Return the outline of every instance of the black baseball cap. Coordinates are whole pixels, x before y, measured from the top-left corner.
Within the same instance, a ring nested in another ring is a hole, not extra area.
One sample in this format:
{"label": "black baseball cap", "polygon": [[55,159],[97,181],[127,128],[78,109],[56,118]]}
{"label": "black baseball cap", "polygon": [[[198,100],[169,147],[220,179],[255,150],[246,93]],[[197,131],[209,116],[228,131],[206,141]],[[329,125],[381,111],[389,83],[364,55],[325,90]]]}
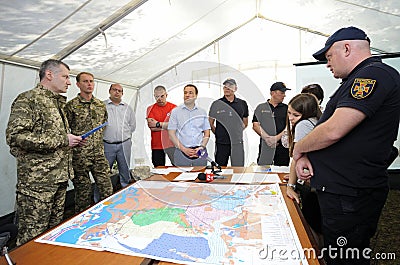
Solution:
{"label": "black baseball cap", "polygon": [[274,91],[279,90],[283,92],[285,92],[287,90],[292,90],[288,88],[287,88],[285,84],[282,82],[276,82],[273,84],[272,85],[270,89],[270,91]]}
{"label": "black baseball cap", "polygon": [[352,26],[350,27],[342,28],[338,30],[328,38],[325,44],[325,47],[313,54],[313,57],[317,60],[322,61],[326,61],[325,54],[327,51],[335,42],[345,40],[366,40],[370,43],[370,40],[364,31],[358,28]]}
{"label": "black baseball cap", "polygon": [[233,85],[237,85],[235,80],[231,78],[226,79],[223,83],[223,85],[229,84]]}

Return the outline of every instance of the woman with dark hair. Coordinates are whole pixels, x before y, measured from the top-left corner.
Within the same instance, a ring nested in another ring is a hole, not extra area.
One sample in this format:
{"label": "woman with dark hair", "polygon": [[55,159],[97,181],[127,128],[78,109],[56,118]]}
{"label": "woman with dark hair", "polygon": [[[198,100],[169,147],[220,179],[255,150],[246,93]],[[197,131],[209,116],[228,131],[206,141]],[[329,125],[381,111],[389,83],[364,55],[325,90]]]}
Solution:
{"label": "woman with dark hair", "polygon": [[[298,141],[306,135],[313,129],[316,123],[322,114],[315,97],[307,93],[301,94],[297,95],[291,99],[288,105],[288,113],[286,122],[287,126],[289,143],[289,152],[291,157],[295,141]],[[298,132],[296,138],[296,129],[297,125],[301,127],[301,131]],[[312,126],[308,126],[309,122]],[[304,124],[305,126],[299,125]]]}
{"label": "woman with dark hair", "polygon": [[319,84],[309,84],[302,88],[301,94],[302,93],[308,93],[313,95],[317,98],[319,106],[320,105],[321,105],[324,98],[324,92],[322,88]]}
{"label": "woman with dark hair", "polygon": [[[287,125],[289,154],[292,156],[294,145],[309,133],[315,126],[322,114],[315,96],[308,93],[301,93],[291,99],[288,105]],[[301,209],[306,220],[312,229],[314,236],[319,244],[322,244],[321,237],[321,220],[319,207],[316,193],[311,191],[309,183],[298,182],[295,167],[296,162],[292,160],[290,166],[289,180],[287,186],[287,196],[301,204]],[[297,189],[301,196],[296,192]]]}

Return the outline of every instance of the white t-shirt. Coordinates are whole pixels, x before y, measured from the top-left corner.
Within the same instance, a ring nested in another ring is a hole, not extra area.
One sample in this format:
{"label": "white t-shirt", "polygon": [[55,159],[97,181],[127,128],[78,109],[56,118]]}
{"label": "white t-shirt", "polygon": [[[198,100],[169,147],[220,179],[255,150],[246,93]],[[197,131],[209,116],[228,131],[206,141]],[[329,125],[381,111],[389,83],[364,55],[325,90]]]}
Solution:
{"label": "white t-shirt", "polygon": [[312,131],[314,129],[316,122],[317,124],[317,119],[314,117],[306,120],[302,120],[296,124],[295,131],[294,142],[298,142],[299,141]]}

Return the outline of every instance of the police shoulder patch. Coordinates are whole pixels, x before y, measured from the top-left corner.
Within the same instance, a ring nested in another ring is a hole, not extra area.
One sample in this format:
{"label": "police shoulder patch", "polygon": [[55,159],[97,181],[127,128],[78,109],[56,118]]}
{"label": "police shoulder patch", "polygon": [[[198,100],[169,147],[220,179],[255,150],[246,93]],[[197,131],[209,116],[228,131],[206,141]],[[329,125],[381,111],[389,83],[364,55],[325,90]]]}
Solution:
{"label": "police shoulder patch", "polygon": [[368,97],[372,92],[373,91],[376,80],[370,79],[357,78],[355,79],[350,91],[351,95],[356,99],[362,99]]}

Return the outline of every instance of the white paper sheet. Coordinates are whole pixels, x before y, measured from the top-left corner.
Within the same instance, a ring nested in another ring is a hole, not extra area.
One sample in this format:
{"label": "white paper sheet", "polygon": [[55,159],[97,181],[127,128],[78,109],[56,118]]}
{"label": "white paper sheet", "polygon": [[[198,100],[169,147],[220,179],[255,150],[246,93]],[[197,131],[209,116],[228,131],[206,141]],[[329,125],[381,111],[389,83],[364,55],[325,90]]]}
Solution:
{"label": "white paper sheet", "polygon": [[184,172],[182,173],[175,178],[174,181],[184,181],[195,180],[198,176],[199,173],[197,172]]}
{"label": "white paper sheet", "polygon": [[278,175],[276,174],[253,173],[252,173],[239,173],[237,174],[233,174],[232,177],[231,182],[234,183],[281,183],[281,181]]}
{"label": "white paper sheet", "polygon": [[217,174],[224,175],[229,175],[233,174],[234,170],[233,172],[233,169],[222,169],[220,173]]}
{"label": "white paper sheet", "polygon": [[288,166],[277,166],[271,165],[271,172],[278,173],[289,173],[290,171],[290,167]]}
{"label": "white paper sheet", "polygon": [[168,168],[154,168],[150,170],[152,174],[166,175],[172,172],[189,172],[194,168],[192,167],[170,167]]}
{"label": "white paper sheet", "polygon": [[258,173],[264,173],[271,172],[271,170],[270,166],[253,166],[253,172]]}

